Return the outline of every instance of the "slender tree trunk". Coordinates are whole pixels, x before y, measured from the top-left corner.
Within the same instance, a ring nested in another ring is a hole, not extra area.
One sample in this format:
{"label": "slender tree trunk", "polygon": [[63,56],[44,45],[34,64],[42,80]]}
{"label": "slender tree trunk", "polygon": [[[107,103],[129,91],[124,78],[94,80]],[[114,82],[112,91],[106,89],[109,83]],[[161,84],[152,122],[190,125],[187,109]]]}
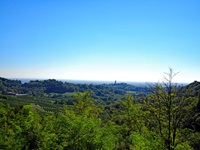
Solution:
{"label": "slender tree trunk", "polygon": [[173,134],[173,136],[172,145],[175,146],[176,133],[176,127],[174,127]]}
{"label": "slender tree trunk", "polygon": [[171,75],[172,72],[170,72],[169,76],[169,80],[168,95],[168,149],[171,150],[171,114],[172,100],[171,96],[172,92],[172,86],[171,82],[172,76],[171,77],[172,73]]}
{"label": "slender tree trunk", "polygon": [[[170,139],[171,133],[171,125],[170,127],[171,123],[171,119],[170,112],[170,106],[168,109],[168,149],[171,150],[171,137]],[[169,103],[169,105],[170,105],[170,104]]]}

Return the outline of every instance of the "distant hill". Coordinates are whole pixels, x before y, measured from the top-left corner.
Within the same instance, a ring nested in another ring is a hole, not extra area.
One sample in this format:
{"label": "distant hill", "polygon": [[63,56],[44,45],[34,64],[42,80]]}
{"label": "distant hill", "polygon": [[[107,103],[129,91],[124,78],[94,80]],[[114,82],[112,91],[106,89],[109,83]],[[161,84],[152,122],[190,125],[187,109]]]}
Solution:
{"label": "distant hill", "polygon": [[[0,94],[27,94],[30,96],[39,96],[39,97],[43,96],[54,97],[54,98],[63,96],[67,94],[68,95],[72,95],[69,93],[83,92],[88,89],[91,93],[92,98],[101,100],[106,101],[111,101],[119,99],[123,99],[127,95],[133,94],[137,97],[140,97],[149,94],[149,89],[150,87],[141,86],[137,86],[125,83],[103,84],[78,84],[59,81],[55,80],[56,79],[40,80],[32,80],[28,82],[24,83],[23,83],[19,80],[13,80],[0,77]],[[200,82],[196,81],[193,82],[180,88],[180,94],[186,94],[189,98],[189,96],[193,96],[197,97],[199,95],[200,91]]]}
{"label": "distant hill", "polygon": [[192,96],[196,97],[200,96],[200,82],[196,81],[193,82],[181,88],[180,92],[181,90],[181,94],[182,93],[186,94],[188,96]]}
{"label": "distant hill", "polygon": [[106,84],[78,84],[66,82],[58,81],[54,79],[42,80],[31,80],[28,82],[23,83],[19,80],[14,80],[3,78],[0,77],[0,94],[19,95],[25,95],[41,97],[45,96],[53,98],[57,98],[65,96],[73,95],[73,93],[79,92],[83,92],[87,90],[90,91],[92,99],[93,98],[99,100],[107,101],[111,101],[120,99],[124,99],[127,95],[134,94],[138,97],[143,96],[148,93],[148,88],[143,86],[136,86],[124,83]]}

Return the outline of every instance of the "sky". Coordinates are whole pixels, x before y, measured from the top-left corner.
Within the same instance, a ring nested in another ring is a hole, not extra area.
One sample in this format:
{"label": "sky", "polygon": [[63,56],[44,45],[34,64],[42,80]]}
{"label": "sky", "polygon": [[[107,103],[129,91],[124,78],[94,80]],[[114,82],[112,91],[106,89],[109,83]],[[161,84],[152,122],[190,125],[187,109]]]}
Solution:
{"label": "sky", "polygon": [[173,68],[175,72],[179,72],[173,81],[178,82],[192,82],[195,80],[200,81],[200,0],[168,0],[166,1],[160,0],[78,0],[6,0],[0,0],[0,76],[7,78],[69,79],[78,80],[123,81],[154,82],[162,81],[164,73],[169,71],[169,67]]}

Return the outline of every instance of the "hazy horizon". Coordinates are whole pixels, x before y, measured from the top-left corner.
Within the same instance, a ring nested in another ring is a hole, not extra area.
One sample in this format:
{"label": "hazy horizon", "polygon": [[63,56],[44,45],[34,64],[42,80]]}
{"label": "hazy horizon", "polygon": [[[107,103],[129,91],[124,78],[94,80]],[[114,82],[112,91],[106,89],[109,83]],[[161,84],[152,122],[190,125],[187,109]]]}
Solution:
{"label": "hazy horizon", "polygon": [[0,67],[0,76],[7,78],[28,78],[82,80],[114,81],[131,82],[155,82],[162,81],[164,72],[168,72],[169,67],[173,68],[175,72],[181,72],[174,78],[174,82],[187,83],[200,80],[200,63],[199,59],[200,53],[200,9],[200,1],[196,0],[190,1],[181,0],[171,1],[150,1],[146,0],[142,1],[135,1],[127,0],[123,1],[113,0],[91,1],[87,0],[83,1],[78,0],[74,1],[37,1],[10,0],[8,1],[0,1],[0,16],[1,20],[0,29],[0,48],[1,52]]}
{"label": "hazy horizon", "polygon": [[[134,85],[146,86],[146,85],[148,86],[150,84],[163,83],[163,81],[152,82],[144,81],[128,81],[106,80],[81,80],[67,79],[63,79],[47,78],[7,78],[5,79],[15,80],[19,80],[23,83],[28,83],[29,81],[33,81],[40,80],[38,81],[53,79],[57,81],[62,81],[63,83],[65,82],[77,84],[114,84],[116,82],[118,84],[124,83]],[[190,82],[173,82],[173,83],[177,84],[176,83],[180,85],[186,85],[192,83],[192,82],[188,83]],[[197,80],[192,81],[194,82],[195,81]],[[5,78],[4,76],[3,78]]]}

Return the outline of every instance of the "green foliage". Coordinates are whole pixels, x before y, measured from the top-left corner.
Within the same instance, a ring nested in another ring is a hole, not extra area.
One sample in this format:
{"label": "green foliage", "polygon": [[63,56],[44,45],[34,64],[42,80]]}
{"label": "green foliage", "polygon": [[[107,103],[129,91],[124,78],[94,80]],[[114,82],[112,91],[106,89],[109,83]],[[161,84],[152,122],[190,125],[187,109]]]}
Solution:
{"label": "green foliage", "polygon": [[134,135],[139,134],[143,132],[144,125],[143,121],[141,117],[142,115],[141,106],[142,105],[133,103],[133,97],[130,96],[125,99],[126,100],[121,101],[119,109],[116,109],[114,112],[113,117],[112,117],[114,122],[115,122],[117,127],[117,131],[118,141],[120,149],[130,149],[132,144]]}
{"label": "green foliage", "polygon": [[173,77],[176,75],[170,68],[170,71],[165,78],[166,80],[167,81],[162,84],[157,84],[152,86],[151,94],[148,97],[145,102],[144,108],[145,112],[144,118],[146,119],[147,126],[149,130],[154,132],[158,134],[163,140],[167,149],[171,150],[172,149],[176,149],[178,145],[180,148],[181,146],[179,145],[185,145],[185,147],[189,139],[189,137],[192,133],[192,130],[185,128],[184,128],[188,122],[187,121],[196,113],[192,110],[197,104],[197,98],[191,97],[188,98],[183,95],[180,95],[177,85],[174,85],[172,82]]}
{"label": "green foliage", "polygon": [[164,146],[162,138],[161,138],[153,133],[147,130],[143,130],[143,132],[141,133],[135,133],[131,135],[131,140],[132,144],[131,147],[130,145],[131,149],[136,150],[158,150],[165,149]]}
{"label": "green foliage", "polygon": [[[0,113],[0,149],[35,149],[44,150],[49,149],[90,150],[123,150],[127,149],[140,150],[160,150],[168,149],[173,150],[200,149],[199,115],[200,111],[200,98],[183,92],[183,88],[180,88],[176,85],[172,84],[172,80],[173,74],[170,74],[168,82],[160,84],[156,84],[150,87],[150,95],[138,98],[138,94],[131,96],[125,96],[124,87],[131,92],[128,93],[133,95],[137,88],[123,84],[112,84],[108,86],[102,85],[76,85],[68,83],[63,83],[55,80],[33,81],[26,84],[22,84],[17,81],[10,81],[1,78],[0,87],[2,91],[0,97]],[[9,95],[5,95],[5,92],[10,91],[22,93],[28,89],[30,95],[26,96]],[[195,89],[198,89],[198,83],[194,83],[195,87],[193,92],[196,93]],[[98,101],[103,98],[108,102]]]}
{"label": "green foliage", "polygon": [[[148,88],[144,87],[135,87],[135,86],[123,83],[115,84],[104,84],[100,85],[86,84],[76,84],[58,81],[54,79],[42,80],[32,80],[27,83],[21,83],[21,81],[15,80],[11,80],[3,78],[0,78],[0,93],[13,95],[22,94],[26,94],[29,96],[40,97],[47,97],[57,99],[57,103],[64,104],[68,104],[72,102],[68,102],[75,99],[73,97],[75,92],[83,92],[87,90],[91,92],[91,97],[105,102],[113,101],[125,98],[126,95],[129,95],[130,91],[136,93],[137,96],[141,96],[142,93],[146,93]],[[61,100],[59,102],[59,99],[63,99]],[[70,99],[69,101],[66,99]]]}
{"label": "green foliage", "polygon": [[1,122],[1,129],[0,146],[5,149],[53,149],[92,149],[114,149],[117,145],[113,143],[116,143],[117,139],[113,133],[112,124],[104,124],[99,117],[100,109],[94,105],[93,99],[89,98],[89,91],[82,94],[78,92],[77,101],[73,106],[67,106],[64,108],[62,113],[58,113],[58,115],[52,114],[45,115],[41,113],[41,108],[35,105],[25,105],[21,108],[16,108],[0,103],[1,109],[0,113],[1,117],[0,124]]}
{"label": "green foliage", "polygon": [[54,128],[56,129],[56,137],[57,135],[56,145],[58,145],[63,149],[89,149],[93,150],[94,149],[113,149],[115,145],[113,144],[114,138],[115,140],[113,133],[108,130],[112,127],[103,125],[103,124],[100,118],[98,117],[99,113],[99,108],[95,107],[93,101],[94,100],[89,97],[89,92],[86,92],[82,94],[78,93],[77,97],[77,101],[72,108],[72,106],[66,106],[63,113],[59,113],[59,114],[54,124]]}

